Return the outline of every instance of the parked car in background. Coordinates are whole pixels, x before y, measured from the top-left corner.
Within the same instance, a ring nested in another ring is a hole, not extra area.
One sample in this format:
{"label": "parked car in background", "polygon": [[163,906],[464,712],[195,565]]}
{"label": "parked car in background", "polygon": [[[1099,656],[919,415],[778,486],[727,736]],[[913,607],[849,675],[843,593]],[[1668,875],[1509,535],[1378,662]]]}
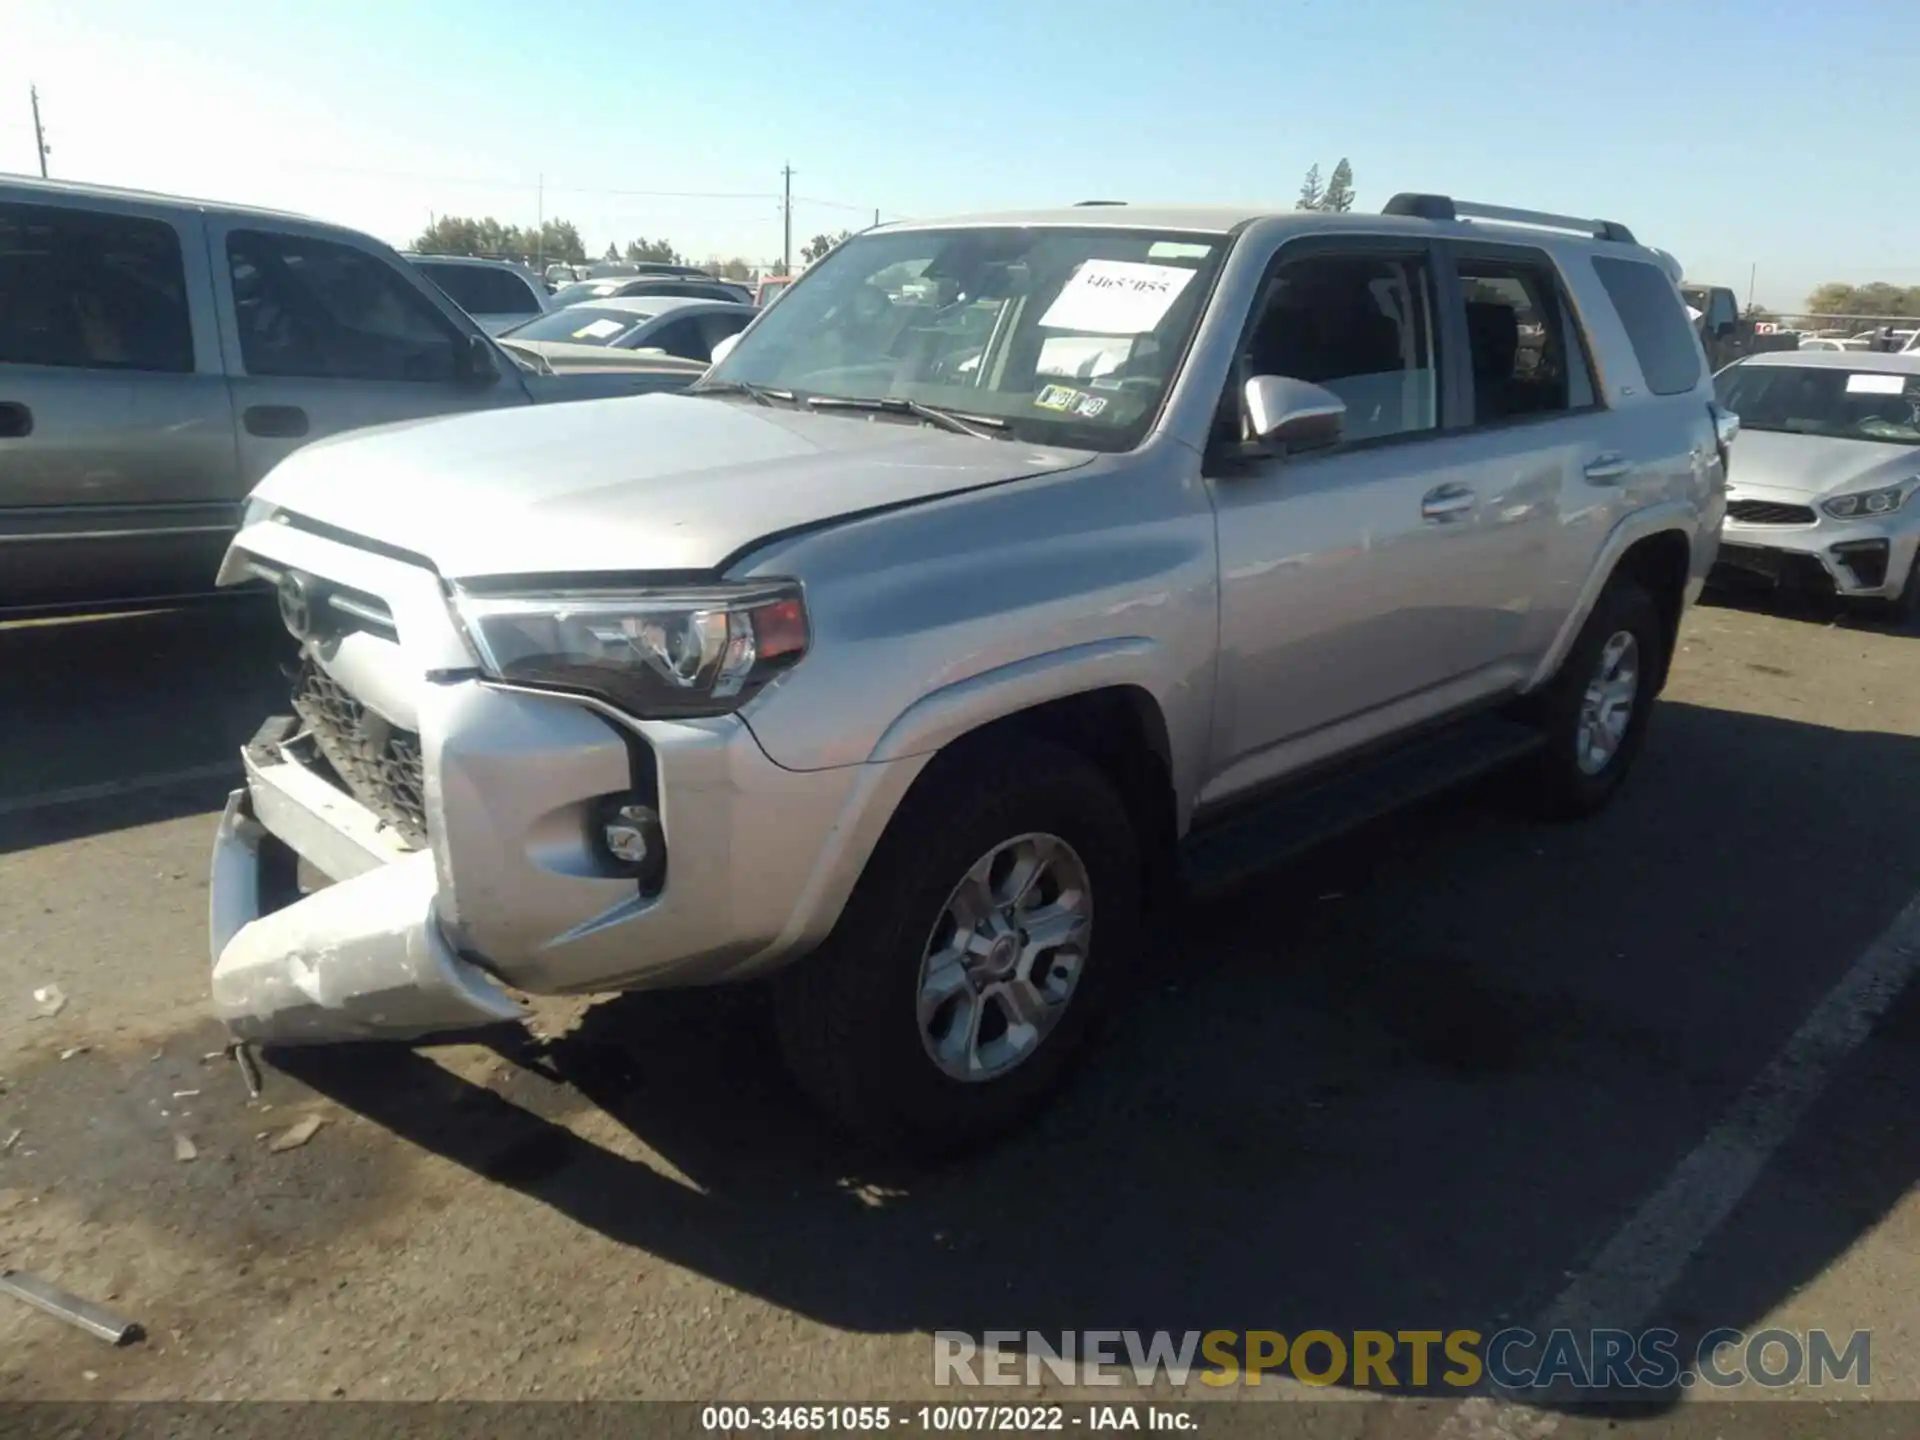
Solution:
{"label": "parked car in background", "polygon": [[1711,368],[1716,372],[1747,354],[1797,349],[1801,341],[1796,331],[1761,331],[1755,320],[1743,314],[1731,287],[1682,283],[1681,293],[1699,334]]}
{"label": "parked car in background", "polygon": [[248,492],[280,461],[309,442],[355,428],[431,415],[683,387],[691,377],[663,371],[559,378],[512,358],[415,266],[375,239],[348,229],[278,212],[68,183],[0,180],[0,610],[54,610],[206,594]]}
{"label": "parked car in background", "polygon": [[1900,620],[1920,612],[1920,585],[1914,560],[1920,548],[1920,505],[1912,500],[1920,484],[1920,355],[1812,352],[1751,356],[1716,377],[1717,402],[1741,417],[1738,463],[1733,467],[1717,576],[1723,580],[1750,580],[1837,597]]}
{"label": "parked car in background", "polygon": [[430,256],[407,253],[407,258],[490,334],[497,334],[551,308],[551,295],[528,269],[510,262],[474,257]]}
{"label": "parked car in background", "polygon": [[706,277],[702,278],[656,275],[594,279],[563,287],[552,296],[553,308],[562,308],[587,301],[648,296],[676,296],[746,304],[752,303],[751,293],[743,286]]}
{"label": "parked car in background", "polygon": [[591,300],[549,312],[498,336],[503,346],[539,357],[556,370],[631,365],[648,354],[692,364],[702,371],[711,360],[715,346],[744,329],[759,313],[752,305],[675,296]]}
{"label": "parked car in background", "polygon": [[[1677,628],[1713,560],[1730,436],[1671,269],[1620,225],[1415,196],[1377,216],[1120,206],[971,217],[870,229],[834,248],[688,392],[550,414],[474,416],[377,432],[297,457],[260,488],[222,577],[275,573],[293,594],[347,592],[355,610],[305,626],[289,711],[259,730],[217,833],[210,885],[212,1005],[243,1039],[292,1044],[408,1038],[525,1018],[516,995],[770,981],[769,1018],[799,1086],[843,1125],[888,1145],[949,1150],[1031,1116],[1116,1000],[1162,900],[1250,876],[1313,840],[1502,765],[1526,766],[1528,797],[1561,817],[1598,811],[1630,775],[1667,676]],[[1521,371],[1516,306],[1461,298],[1472,280],[1512,281],[1546,331],[1537,362]],[[1083,384],[1050,368],[1048,339],[1117,341],[1119,367]],[[897,303],[875,278],[910,264],[936,282],[926,303]],[[335,882],[303,896],[268,883],[304,858]]]}
{"label": "parked car in background", "polygon": [[561,286],[587,278],[587,273],[584,266],[578,267],[562,262],[555,262],[547,266],[543,277],[550,293]]}
{"label": "parked car in background", "polygon": [[765,277],[757,282],[753,294],[753,304],[763,308],[769,305],[782,294],[793,282],[796,277],[792,276]]}
{"label": "parked car in background", "polygon": [[591,262],[586,267],[588,279],[630,277],[638,275],[677,276],[689,278],[715,278],[711,272],[701,267],[670,262],[616,260]]}

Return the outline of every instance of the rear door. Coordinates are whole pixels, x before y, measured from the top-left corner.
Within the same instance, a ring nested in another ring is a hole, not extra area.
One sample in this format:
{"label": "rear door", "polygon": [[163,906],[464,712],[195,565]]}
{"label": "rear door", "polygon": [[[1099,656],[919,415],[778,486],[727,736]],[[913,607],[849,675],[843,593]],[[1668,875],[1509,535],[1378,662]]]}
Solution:
{"label": "rear door", "polygon": [[473,379],[467,366],[477,326],[396,255],[344,232],[237,215],[209,218],[208,241],[220,292],[222,338],[233,361],[231,381],[242,479],[250,489],[282,458],[310,440],[370,425],[530,402],[514,364],[490,348],[492,367]]}
{"label": "rear door", "polygon": [[237,472],[233,424],[203,253],[201,216],[103,199],[51,204],[0,199],[0,607],[151,598],[208,591],[245,490]]}

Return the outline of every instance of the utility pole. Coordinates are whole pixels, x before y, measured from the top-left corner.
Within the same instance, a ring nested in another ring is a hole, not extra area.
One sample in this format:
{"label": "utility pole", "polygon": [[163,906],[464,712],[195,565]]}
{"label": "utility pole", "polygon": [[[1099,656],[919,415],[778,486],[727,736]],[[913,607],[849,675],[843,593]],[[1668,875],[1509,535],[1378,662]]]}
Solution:
{"label": "utility pole", "polygon": [[1755,287],[1755,281],[1757,274],[1757,262],[1753,262],[1750,266],[1750,275],[1747,307],[1750,311],[1754,305]]}
{"label": "utility pole", "polygon": [[544,176],[542,172],[537,179],[537,222],[535,271],[544,278]]}
{"label": "utility pole", "polygon": [[877,207],[874,212],[873,226],[878,227],[880,223],[880,211]]}
{"label": "utility pole", "polygon": [[783,168],[783,200],[782,204],[783,222],[783,274],[791,275],[792,204],[791,181],[794,173],[790,164]]}
{"label": "utility pole", "polygon": [[48,170],[47,159],[50,149],[45,140],[38,101],[37,87],[30,86],[30,95],[36,140],[36,151],[38,158],[41,179],[48,179]]}

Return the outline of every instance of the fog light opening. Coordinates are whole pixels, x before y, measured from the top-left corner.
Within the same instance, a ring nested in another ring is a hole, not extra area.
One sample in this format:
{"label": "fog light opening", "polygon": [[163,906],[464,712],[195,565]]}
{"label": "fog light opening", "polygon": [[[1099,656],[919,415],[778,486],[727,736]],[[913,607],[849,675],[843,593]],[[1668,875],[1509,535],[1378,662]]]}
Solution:
{"label": "fog light opening", "polygon": [[616,796],[603,803],[596,837],[602,860],[614,873],[634,877],[643,893],[657,893],[664,878],[666,855],[664,833],[658,813],[652,806],[628,796]]}

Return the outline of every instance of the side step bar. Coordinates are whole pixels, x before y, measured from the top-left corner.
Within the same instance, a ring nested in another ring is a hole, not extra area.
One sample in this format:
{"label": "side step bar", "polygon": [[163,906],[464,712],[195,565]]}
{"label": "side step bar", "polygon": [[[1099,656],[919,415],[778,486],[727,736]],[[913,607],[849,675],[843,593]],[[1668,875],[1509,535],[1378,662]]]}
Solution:
{"label": "side step bar", "polygon": [[1449,790],[1520,760],[1545,744],[1541,732],[1496,715],[1482,715],[1457,723],[1283,791],[1188,837],[1182,853],[1182,881],[1188,895],[1201,898],[1219,895],[1321,843],[1430,796]]}

